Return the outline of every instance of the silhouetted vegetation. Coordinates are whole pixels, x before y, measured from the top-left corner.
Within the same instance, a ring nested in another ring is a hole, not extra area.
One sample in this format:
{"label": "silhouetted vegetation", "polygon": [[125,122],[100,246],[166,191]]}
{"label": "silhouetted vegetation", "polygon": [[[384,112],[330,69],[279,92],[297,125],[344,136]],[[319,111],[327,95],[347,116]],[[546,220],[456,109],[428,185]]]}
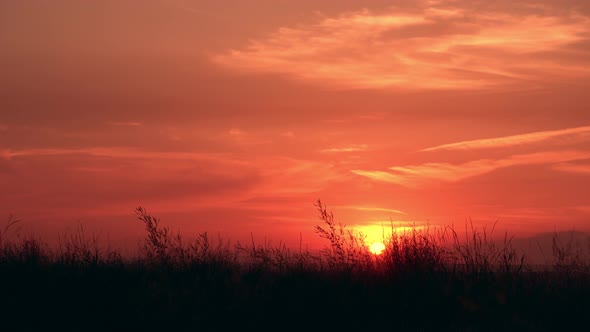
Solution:
{"label": "silhouetted vegetation", "polygon": [[73,234],[61,238],[58,248],[51,248],[40,239],[29,237],[14,239],[8,235],[21,222],[12,218],[0,232],[0,313],[3,325],[11,330],[160,330],[226,331],[233,330],[269,330],[442,331],[496,331],[501,330],[548,331],[589,327],[590,291],[590,272],[587,253],[553,238],[553,263],[542,270],[532,268],[512,244],[512,239],[506,235],[501,242],[490,240],[490,231],[469,225],[463,237],[451,227],[394,232],[384,240],[385,250],[378,257],[369,251],[363,236],[336,222],[333,214],[318,200],[317,206],[321,221],[314,230],[327,244],[320,253],[267,244],[212,241],[206,232],[190,240],[172,232],[143,208],[136,208],[136,216],[146,229],[143,255],[126,259],[117,252],[99,247],[96,237],[87,235],[81,226]]}

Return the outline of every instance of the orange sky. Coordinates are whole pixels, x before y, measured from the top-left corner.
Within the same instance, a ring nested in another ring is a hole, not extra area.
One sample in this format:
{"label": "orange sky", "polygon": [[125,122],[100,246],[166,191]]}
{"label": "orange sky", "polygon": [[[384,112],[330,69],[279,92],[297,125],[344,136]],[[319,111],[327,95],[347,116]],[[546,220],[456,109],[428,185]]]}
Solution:
{"label": "orange sky", "polygon": [[469,216],[478,224],[499,220],[502,228],[521,235],[557,229],[590,229],[590,1],[398,1],[258,0],[240,1],[166,0],[38,1],[2,1],[0,9],[0,215],[14,214],[39,235],[50,235],[72,227],[79,221],[114,241],[134,238],[142,231],[132,212],[139,204],[165,220],[167,224],[188,234],[206,230],[240,239],[258,235],[297,244],[300,231],[311,244],[317,216],[313,203],[320,197],[343,223],[371,228],[383,221],[462,225]]}

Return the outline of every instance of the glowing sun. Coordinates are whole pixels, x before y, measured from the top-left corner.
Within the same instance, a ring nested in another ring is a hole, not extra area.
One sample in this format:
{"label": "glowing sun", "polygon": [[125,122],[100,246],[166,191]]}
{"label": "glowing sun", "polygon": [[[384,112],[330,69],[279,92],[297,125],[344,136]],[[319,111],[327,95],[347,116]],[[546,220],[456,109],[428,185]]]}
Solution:
{"label": "glowing sun", "polygon": [[385,245],[383,243],[379,242],[375,242],[371,244],[369,249],[370,249],[371,252],[376,255],[380,255],[384,250],[385,249]]}

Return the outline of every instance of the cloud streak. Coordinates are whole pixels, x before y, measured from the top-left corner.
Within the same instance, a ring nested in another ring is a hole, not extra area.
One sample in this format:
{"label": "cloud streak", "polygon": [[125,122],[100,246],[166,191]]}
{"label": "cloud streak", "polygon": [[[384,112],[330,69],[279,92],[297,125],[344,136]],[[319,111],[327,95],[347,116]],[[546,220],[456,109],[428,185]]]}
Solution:
{"label": "cloud streak", "polygon": [[237,160],[229,159],[229,155],[221,153],[183,152],[173,152],[149,151],[127,148],[112,147],[114,148],[93,147],[95,148],[85,148],[75,149],[63,148],[41,149],[34,149],[12,150],[8,149],[0,150],[0,158],[7,160],[18,158],[57,156],[80,156],[131,159],[144,159],[173,160],[177,161],[181,160],[190,161],[213,161],[227,163],[241,164],[246,165],[248,163]]}
{"label": "cloud streak", "polygon": [[441,145],[420,150],[424,152],[433,151],[442,151],[465,150],[479,149],[500,148],[526,144],[536,143],[552,139],[568,136],[572,136],[580,138],[584,138],[590,136],[590,126],[585,126],[581,127],[570,128],[558,130],[544,131],[523,134],[492,138],[481,139],[465,141]]}
{"label": "cloud streak", "polygon": [[566,62],[558,56],[534,56],[565,52],[564,47],[587,40],[590,32],[590,18],[577,13],[561,14],[538,13],[482,12],[456,3],[452,6],[424,6],[420,12],[410,12],[394,8],[378,13],[367,10],[346,13],[336,17],[324,17],[312,24],[280,28],[265,39],[252,40],[245,49],[233,50],[213,56],[212,60],[221,65],[242,72],[280,74],[298,80],[344,89],[491,89],[526,82],[528,86],[548,84],[556,78],[572,80],[590,75],[588,62]]}
{"label": "cloud streak", "polygon": [[271,194],[278,196],[284,195],[303,194],[318,192],[330,184],[343,181],[350,177],[350,173],[337,169],[333,164],[307,160],[301,160],[290,158],[271,158],[264,161],[264,168],[261,172],[263,178],[267,179],[265,185],[259,187],[260,193]]}
{"label": "cloud streak", "polygon": [[590,175],[590,164],[577,164],[566,163],[562,164],[556,165],[553,168],[556,170],[566,172],[581,174],[585,174]]}
{"label": "cloud streak", "polygon": [[336,208],[348,209],[353,210],[359,211],[374,212],[385,212],[403,215],[407,215],[408,214],[400,210],[389,208],[378,207],[366,206],[359,206],[353,205],[351,206],[333,206]]}
{"label": "cloud streak", "polygon": [[571,150],[573,151],[544,152],[516,155],[503,159],[491,160],[493,159],[482,159],[460,164],[440,163],[426,163],[418,165],[404,166],[397,166],[389,168],[390,171],[376,171],[352,170],[353,173],[373,180],[384,182],[397,184],[408,187],[418,187],[426,185],[433,182],[455,182],[489,173],[498,169],[515,166],[553,164],[586,159],[590,159],[590,152]]}
{"label": "cloud streak", "polygon": [[354,145],[339,147],[337,147],[322,149],[321,152],[326,153],[331,153],[352,152],[360,152],[367,151],[368,147],[368,146],[364,144],[359,144],[361,145]]}

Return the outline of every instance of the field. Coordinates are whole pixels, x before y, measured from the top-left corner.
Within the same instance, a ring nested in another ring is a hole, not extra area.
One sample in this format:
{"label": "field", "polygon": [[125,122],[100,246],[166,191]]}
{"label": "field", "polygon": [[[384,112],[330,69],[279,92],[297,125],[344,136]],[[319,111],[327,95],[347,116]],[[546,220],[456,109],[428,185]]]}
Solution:
{"label": "field", "polygon": [[315,228],[316,234],[325,239],[326,247],[320,254],[282,246],[270,247],[255,243],[213,242],[205,232],[195,239],[186,239],[162,226],[161,222],[142,208],[135,210],[146,231],[144,254],[139,257],[125,258],[118,253],[101,248],[93,237],[84,235],[83,230],[65,238],[59,248],[51,248],[40,239],[29,237],[11,241],[10,230],[18,221],[10,221],[0,234],[0,318],[9,331],[28,330],[88,331],[95,330],[182,331],[271,331],[294,330],[355,331],[547,331],[586,328],[590,322],[590,271],[586,252],[572,250],[571,246],[554,241],[552,263],[541,268],[531,266],[525,257],[514,248],[508,235],[500,242],[490,240],[488,230],[469,228],[468,236],[459,235],[453,228],[412,231],[396,234],[385,240],[385,250],[379,256],[370,252],[362,239],[337,222],[324,205],[317,203],[321,221]]}

